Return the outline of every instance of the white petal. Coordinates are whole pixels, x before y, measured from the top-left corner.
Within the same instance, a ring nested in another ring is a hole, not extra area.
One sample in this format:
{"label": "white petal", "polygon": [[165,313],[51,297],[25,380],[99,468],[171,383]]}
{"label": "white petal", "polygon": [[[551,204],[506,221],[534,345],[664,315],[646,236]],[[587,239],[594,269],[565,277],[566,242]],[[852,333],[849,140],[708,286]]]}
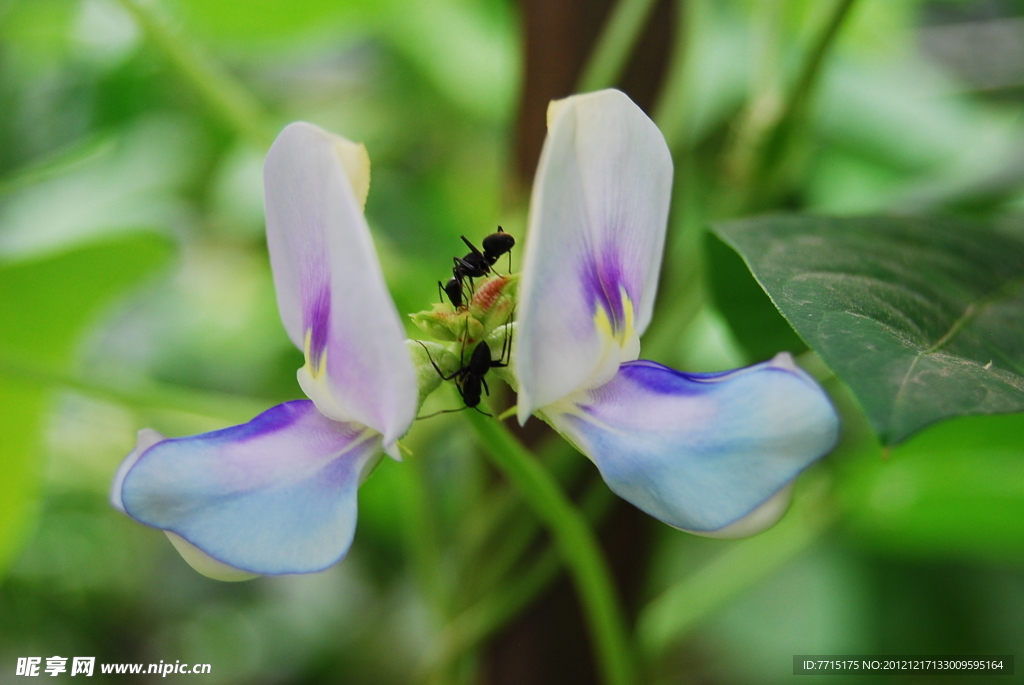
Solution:
{"label": "white petal", "polygon": [[748,514],[736,521],[720,529],[712,531],[704,531],[686,530],[688,532],[705,537],[721,539],[734,539],[748,537],[768,529],[780,520],[787,510],[792,499],[794,480],[784,487]]}
{"label": "white petal", "polygon": [[142,428],[137,433],[137,443],[135,448],[122,462],[115,475],[110,495],[111,504],[122,512],[126,512],[122,500],[122,490],[124,479],[131,467],[135,465],[142,453],[154,445],[166,439],[164,435],[151,428]]}
{"label": "white petal", "polygon": [[672,159],[658,127],[626,96],[617,90],[606,90],[551,103],[549,129],[534,184],[521,283],[516,367],[519,379],[519,414],[521,422],[535,410],[578,390],[601,385],[616,373],[619,363],[637,358],[639,337],[650,321],[662,255],[672,183]]}
{"label": "white petal", "polygon": [[237,569],[213,558],[180,536],[170,531],[164,531],[171,543],[186,562],[197,572],[212,579],[227,582],[235,582],[249,580],[259,577],[259,575]]}
{"label": "white petal", "polygon": [[336,420],[359,422],[382,433],[388,449],[407,430],[415,415],[417,395],[416,374],[404,343],[404,328],[386,286],[361,206],[369,185],[369,162],[363,147],[300,121],[285,128],[269,150],[264,168],[267,237],[281,317],[292,341],[306,353],[307,364],[299,373],[300,384],[324,415]]}

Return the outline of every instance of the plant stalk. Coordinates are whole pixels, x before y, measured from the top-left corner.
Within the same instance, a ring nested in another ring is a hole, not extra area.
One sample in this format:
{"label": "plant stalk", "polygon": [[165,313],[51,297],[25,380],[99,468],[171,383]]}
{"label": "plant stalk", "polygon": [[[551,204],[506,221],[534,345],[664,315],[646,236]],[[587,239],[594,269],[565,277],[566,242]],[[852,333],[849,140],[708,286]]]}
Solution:
{"label": "plant stalk", "polygon": [[599,659],[600,670],[607,685],[625,685],[636,682],[634,660],[622,610],[619,604],[610,572],[592,529],[557,484],[554,479],[502,424],[474,412],[468,412],[467,417],[480,439],[481,446],[495,464],[521,493],[523,497],[548,528],[577,588]]}
{"label": "plant stalk", "polygon": [[655,0],[619,0],[606,22],[595,46],[577,83],[576,92],[589,92],[614,86],[621,75],[655,5]]}

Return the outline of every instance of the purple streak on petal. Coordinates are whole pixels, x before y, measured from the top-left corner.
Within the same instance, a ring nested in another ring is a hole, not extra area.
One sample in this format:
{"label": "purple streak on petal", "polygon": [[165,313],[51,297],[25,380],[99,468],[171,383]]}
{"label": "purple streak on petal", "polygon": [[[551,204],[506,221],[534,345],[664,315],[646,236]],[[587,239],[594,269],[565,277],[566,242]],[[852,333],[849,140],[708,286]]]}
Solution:
{"label": "purple streak on petal", "polygon": [[[305,388],[318,384],[314,394],[322,412],[336,420],[358,422],[385,435],[389,445],[404,434],[414,419],[417,405],[416,373],[406,347],[403,325],[388,292],[355,186],[363,186],[369,171],[367,161],[352,143],[307,123],[297,122],[286,127],[269,150],[264,168],[267,240],[281,317],[292,343],[305,352],[308,341],[310,361]],[[351,169],[345,166],[343,157],[354,162]]]}
{"label": "purple streak on petal", "polygon": [[310,331],[310,361],[315,367],[319,367],[323,354],[326,349],[330,335],[331,290],[325,281],[304,303],[304,325],[307,331]]}
{"label": "purple streak on petal", "polygon": [[616,241],[616,237],[627,234],[620,229],[603,227],[592,232],[606,238],[603,245],[584,255],[580,270],[579,282],[590,312],[596,313],[598,307],[602,307],[607,313],[615,333],[623,332],[627,323],[622,298],[623,291],[636,308],[639,301],[643,280],[645,275],[628,253],[627,249]]}
{"label": "purple streak on petal", "polygon": [[[635,360],[621,365],[620,374],[652,393],[677,396],[696,396],[707,391],[702,384],[722,381],[731,376],[747,373],[764,365],[710,373],[689,373],[678,371],[649,360]],[[614,392],[615,386],[609,384],[597,390],[597,394]]]}
{"label": "purple streak on petal", "polygon": [[834,446],[838,433],[838,419],[825,393],[803,370],[776,360],[725,373],[687,374],[644,360],[623,364],[615,377],[604,386],[588,392],[577,403],[580,413],[551,416],[552,422],[593,460],[612,490],[646,512],[671,525],[693,531],[714,531],[733,523],[756,508]]}
{"label": "purple streak on petal", "polygon": [[325,569],[345,555],[352,541],[356,519],[356,492],[364,469],[380,451],[381,437],[357,424],[331,421],[319,413],[311,401],[287,402],[272,408],[247,423],[201,435],[165,440],[144,451],[124,477],[121,497],[126,513],[145,524],[178,534],[216,560],[245,571],[262,574],[304,573]]}
{"label": "purple streak on petal", "polygon": [[602,307],[608,315],[614,332],[621,332],[626,324],[621,291],[625,290],[632,300],[635,288],[625,277],[620,251],[613,245],[606,245],[599,253],[587,255],[582,266],[580,281],[590,311],[595,314],[598,307]]}

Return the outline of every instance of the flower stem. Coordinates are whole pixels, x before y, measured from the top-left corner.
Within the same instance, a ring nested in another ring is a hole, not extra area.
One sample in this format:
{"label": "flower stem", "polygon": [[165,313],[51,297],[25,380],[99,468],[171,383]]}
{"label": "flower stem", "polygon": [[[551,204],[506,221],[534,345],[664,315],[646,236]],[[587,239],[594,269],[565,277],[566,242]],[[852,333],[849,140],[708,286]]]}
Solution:
{"label": "flower stem", "polygon": [[[490,593],[503,582],[510,570],[522,561],[535,541],[542,526],[540,521],[523,501],[515,487],[506,483],[485,493],[486,504],[465,523],[456,534],[460,542],[459,557],[465,574],[457,582],[461,598],[469,602],[479,602],[479,596]],[[563,489],[572,489],[579,484],[584,467],[584,461],[575,449],[559,437],[552,436],[533,453]],[[587,508],[588,495],[579,506],[590,521],[595,520]]]}
{"label": "flower stem", "polygon": [[[524,571],[513,574],[511,566],[505,568],[489,585],[489,591],[478,601],[452,619],[441,633],[440,646],[430,667],[435,670],[442,670],[452,663],[462,654],[474,648],[515,616],[556,578],[561,566],[558,550],[548,546]],[[598,477],[589,488],[580,505],[580,509],[589,521],[598,521],[606,514],[615,497]],[[531,541],[534,528],[530,525]]]}
{"label": "flower stem", "polygon": [[396,504],[404,519],[404,541],[424,595],[428,600],[439,621],[446,621],[448,617],[448,593],[441,570],[441,557],[434,511],[431,505],[424,466],[418,453],[405,456],[403,468],[397,469],[400,490]]}
{"label": "flower stem", "polygon": [[[524,516],[522,499],[516,496],[507,511],[504,523],[514,524],[507,526],[493,526],[490,537],[496,543],[487,555],[485,563],[477,564],[476,576],[483,588],[493,588],[522,560],[536,539],[541,527],[541,521],[528,513]],[[574,489],[582,479],[585,461],[577,451],[561,438],[553,436],[547,444],[534,451],[534,455],[562,489]],[[598,477],[577,506],[591,523],[598,520],[597,502],[593,498],[611,494],[602,480]],[[600,513],[607,509],[607,501],[603,501]],[[509,494],[518,495],[513,489]]]}
{"label": "flower stem", "polygon": [[817,81],[822,69],[826,55],[833,44],[841,26],[851,10],[855,0],[837,0],[835,7],[811,51],[795,86],[788,99],[782,115],[783,120],[791,119],[805,104]]}
{"label": "flower stem", "polygon": [[653,0],[619,0],[606,22],[576,87],[576,92],[589,92],[613,86],[618,80],[655,4]]}
{"label": "flower stem", "polygon": [[805,118],[809,101],[821,74],[825,59],[834,43],[840,29],[856,0],[836,0],[834,7],[806,58],[796,82],[783,103],[776,122],[765,137],[760,149],[756,167],[749,183],[750,197],[747,203],[750,210],[760,209],[767,201],[767,196],[774,188],[773,177],[784,164],[794,133]]}
{"label": "flower stem", "polygon": [[119,0],[120,4],[126,9],[145,32],[151,42],[165,57],[173,68],[190,83],[222,121],[259,145],[268,147],[275,135],[273,127],[269,125],[262,105],[236,80],[179,35],[149,6],[136,0]]}
{"label": "flower stem", "polygon": [[624,685],[635,682],[633,656],[627,635],[624,618],[616,596],[610,573],[592,530],[551,476],[502,424],[474,412],[468,412],[466,416],[478,435],[481,445],[493,462],[511,481],[552,533],[556,545],[576,585],[589,625],[605,681],[609,685]]}
{"label": "flower stem", "polygon": [[689,93],[691,87],[688,60],[690,53],[690,35],[696,9],[694,8],[695,0],[677,0],[677,14],[673,37],[673,47],[666,76],[655,104],[652,118],[660,129],[673,156],[678,162],[678,155],[688,133]]}

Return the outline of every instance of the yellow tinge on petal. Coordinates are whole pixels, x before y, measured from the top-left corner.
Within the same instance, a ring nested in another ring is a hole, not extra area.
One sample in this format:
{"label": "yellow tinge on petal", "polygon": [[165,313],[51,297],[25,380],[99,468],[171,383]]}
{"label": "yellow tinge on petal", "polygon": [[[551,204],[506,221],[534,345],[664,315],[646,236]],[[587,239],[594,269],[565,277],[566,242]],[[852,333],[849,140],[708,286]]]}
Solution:
{"label": "yellow tinge on petal", "polygon": [[546,124],[548,129],[550,130],[559,113],[560,113],[569,99],[569,97],[557,100],[553,100],[549,102],[546,112]]}
{"label": "yellow tinge on petal", "polygon": [[594,325],[601,343],[601,355],[598,362],[590,376],[576,391],[538,410],[537,415],[558,429],[555,419],[561,415],[581,415],[578,403],[585,401],[588,391],[601,387],[614,377],[623,363],[639,359],[640,346],[639,337],[635,328],[635,311],[632,301],[624,289],[620,288],[620,296],[622,300],[623,322],[616,328],[605,306],[598,306],[594,314]]}
{"label": "yellow tinge on petal", "polygon": [[319,379],[326,367],[327,355],[327,350],[326,346],[317,359],[312,359],[311,344],[312,328],[306,331],[304,342],[304,351],[305,365],[303,368],[313,380]]}
{"label": "yellow tinge on petal", "polygon": [[[597,307],[594,317],[595,326],[602,336],[615,341],[621,349],[628,350],[633,344],[634,339],[638,342],[639,338],[636,332],[634,323],[635,316],[633,303],[624,289],[620,288],[620,295],[625,319],[622,326],[616,331],[607,310],[603,307]],[[631,361],[639,357],[633,357],[633,359],[625,359],[622,361]]]}
{"label": "yellow tinge on petal", "polygon": [[361,208],[365,209],[365,204],[368,194],[370,183],[370,161],[368,153],[364,145],[352,142],[340,136],[332,135],[336,153],[352,186],[355,197],[359,203]]}
{"label": "yellow tinge on petal", "polygon": [[305,364],[297,370],[297,379],[301,388],[308,398],[312,400],[320,412],[331,419],[338,421],[350,421],[355,419],[346,410],[339,405],[332,393],[328,380],[328,376],[324,373],[327,367],[327,351],[326,346],[317,358],[314,358],[311,348],[312,329],[307,329],[304,341],[304,350]]}
{"label": "yellow tinge on petal", "polygon": [[594,324],[601,342],[602,351],[600,359],[589,379],[580,387],[581,391],[599,387],[609,381],[617,372],[621,364],[639,358],[640,347],[639,338],[634,325],[635,318],[634,307],[625,290],[620,288],[620,294],[624,316],[622,323],[616,326],[605,307],[598,306],[594,314]]}

